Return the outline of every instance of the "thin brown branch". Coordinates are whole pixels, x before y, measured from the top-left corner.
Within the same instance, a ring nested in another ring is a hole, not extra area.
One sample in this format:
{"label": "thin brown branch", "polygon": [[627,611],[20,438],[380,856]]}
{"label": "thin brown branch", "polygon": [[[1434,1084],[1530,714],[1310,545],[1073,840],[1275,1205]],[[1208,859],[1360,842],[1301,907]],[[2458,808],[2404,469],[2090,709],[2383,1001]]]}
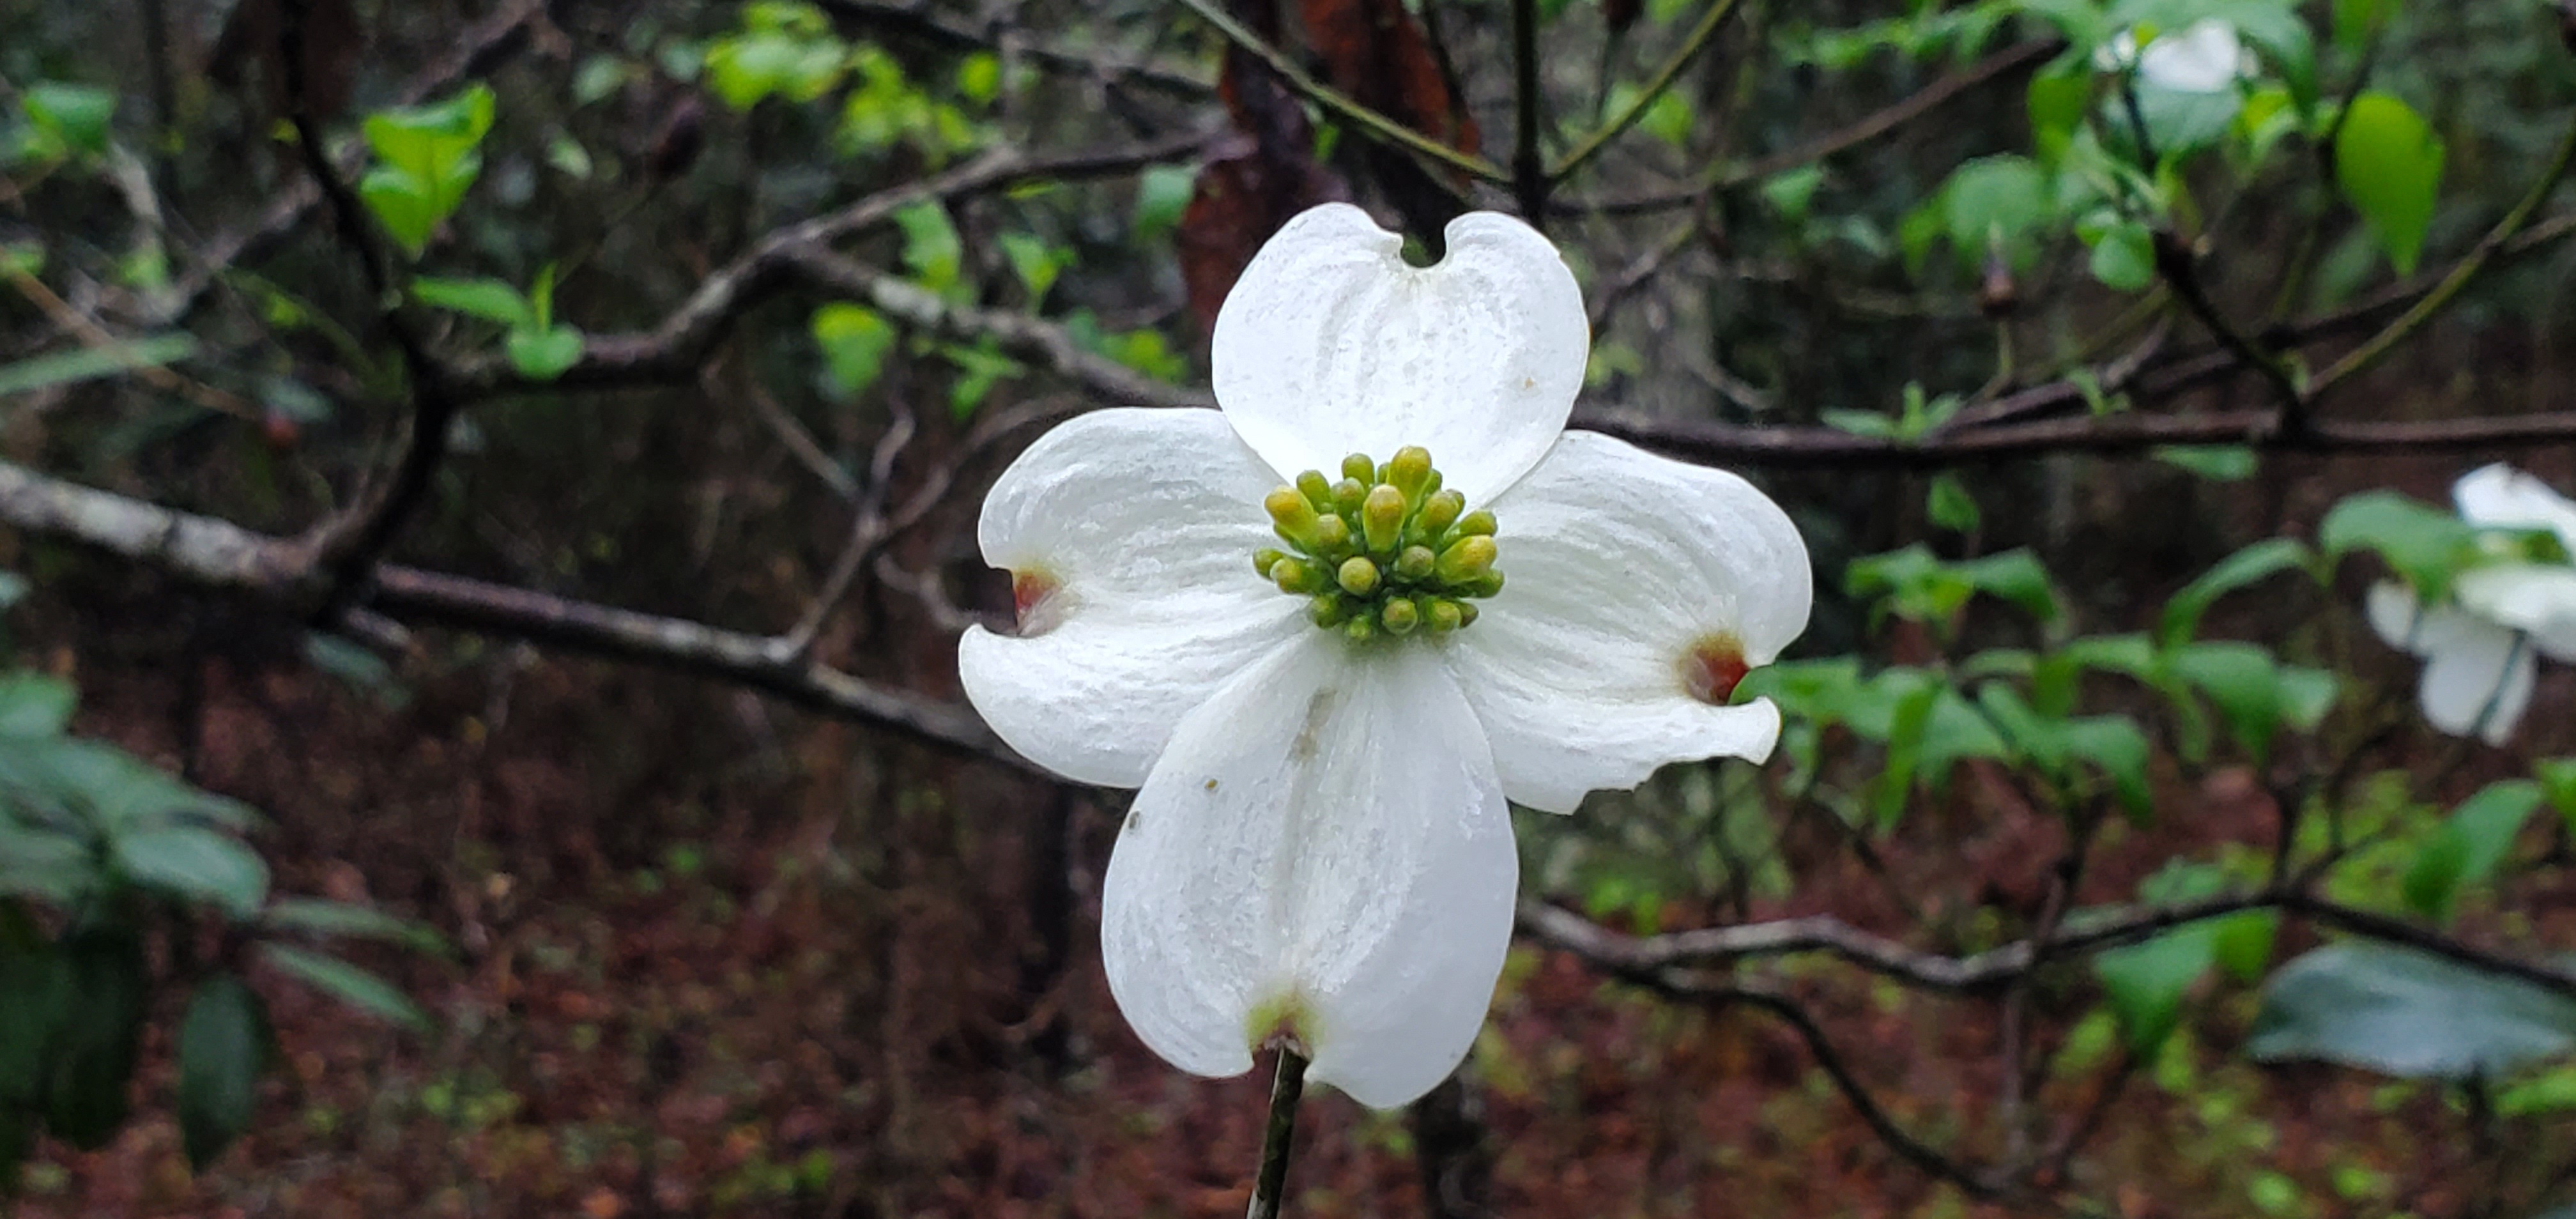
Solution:
{"label": "thin brown branch", "polygon": [[[282,241],[305,230],[307,215],[323,201],[320,189],[310,180],[300,179],[283,187],[265,210],[247,229],[219,235],[209,242],[168,295],[157,324],[173,323],[191,313],[235,264],[258,257]],[[530,22],[542,13],[546,0],[509,0],[490,16],[468,27],[453,49],[393,93],[394,105],[411,105],[425,101],[461,79],[485,74],[524,44]],[[352,147],[336,160],[339,173],[354,173],[363,164],[364,148]]]}
{"label": "thin brown branch", "polygon": [[998,19],[981,30],[938,13],[926,4],[864,0],[820,0],[820,6],[829,14],[851,25],[908,35],[951,50],[1002,50],[1007,40],[1011,51],[1037,66],[1060,74],[1084,77],[1105,84],[1132,84],[1149,87],[1185,100],[1207,99],[1215,95],[1215,82],[1178,68],[1058,45],[1048,36],[1008,38]]}
{"label": "thin brown branch", "polygon": [[2010,72],[2038,62],[2064,49],[2054,41],[2023,43],[1995,53],[1853,123],[1771,155],[1742,162],[1724,162],[1706,172],[1699,180],[1679,187],[1632,196],[1602,199],[1560,198],[1550,203],[1552,213],[1573,215],[1619,215],[1669,210],[1698,205],[1715,192],[1737,189],[1803,166],[1815,164],[1886,136],[1926,116],[1965,93]]}
{"label": "thin brown branch", "polygon": [[1952,1183],[1975,1199],[1994,1200],[2010,1193],[1994,1181],[1906,1131],[1849,1068],[1819,1021],[1794,999],[1766,988],[1737,985],[1710,990],[1698,997],[1715,1007],[1739,1003],[1764,1009],[1791,1027],[1804,1041],[1820,1069],[1826,1072],[1846,1101],[1890,1150],[1929,1175]]}
{"label": "thin brown branch", "polygon": [[361,268],[384,327],[399,349],[409,381],[410,412],[405,425],[402,452],[389,479],[351,510],[327,519],[316,528],[311,544],[332,582],[320,613],[328,620],[352,605],[375,564],[420,506],[447,452],[459,404],[446,369],[429,351],[427,340],[402,310],[390,252],[377,240],[367,209],[333,164],[310,108],[305,73],[305,28],[310,0],[282,0],[278,48],[290,121],[305,172],[328,205],[341,241]]}
{"label": "thin brown branch", "polygon": [[[876,684],[788,654],[775,637],[726,630],[687,620],[634,612],[421,569],[386,564],[378,569],[367,610],[401,622],[458,628],[733,682],[842,719],[886,728],[927,743],[993,760],[1031,774],[1043,774],[996,739],[969,708]],[[22,532],[97,547],[200,587],[250,595],[297,613],[323,593],[327,578],[307,546],[226,522],[59,480],[0,461],[0,522]]]}
{"label": "thin brown branch", "polygon": [[2558,994],[2576,998],[2576,974],[2475,947],[2434,930],[2332,902],[2292,888],[2215,896],[2185,903],[2093,912],[2045,940],[2025,939],[1960,958],[1919,950],[1822,915],[1637,937],[1612,931],[1570,912],[1526,899],[1519,907],[1518,928],[1535,940],[1570,953],[1604,973],[1664,989],[1688,990],[1692,984],[1683,974],[1759,958],[1824,954],[1918,989],[1957,994],[1983,993],[2015,984],[2045,963],[2136,943],[2171,929],[2247,911],[2277,909],[2355,934],[2412,947],[2477,969],[2514,978]]}
{"label": "thin brown branch", "polygon": [[684,383],[695,376],[700,363],[742,313],[764,300],[792,278],[801,258],[825,251],[832,242],[885,223],[912,203],[988,192],[1035,180],[1078,180],[1131,173],[1142,167],[1190,156],[1204,148],[1213,137],[1193,132],[1127,145],[1062,153],[1034,153],[1000,147],[944,172],[873,194],[838,210],[768,233],[749,250],[709,275],[688,298],[649,332],[588,335],[581,360],[552,382],[529,382],[496,355],[464,362],[457,371],[457,393],[470,400],[532,390],[603,388],[655,383]]}

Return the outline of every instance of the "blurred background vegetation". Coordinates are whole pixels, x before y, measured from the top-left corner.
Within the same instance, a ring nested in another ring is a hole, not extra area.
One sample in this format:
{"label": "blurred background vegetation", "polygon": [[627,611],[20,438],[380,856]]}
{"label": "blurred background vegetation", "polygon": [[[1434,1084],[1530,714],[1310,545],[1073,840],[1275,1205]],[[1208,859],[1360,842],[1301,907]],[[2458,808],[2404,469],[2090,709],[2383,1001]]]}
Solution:
{"label": "blurred background vegetation", "polygon": [[[1525,930],[1469,1067],[1408,1114],[1311,1104],[1291,1209],[1307,1215],[2524,1215],[2576,1204],[2576,984],[2547,958],[2574,940],[2575,684],[2546,668],[2522,729],[2500,748],[2435,735],[2413,715],[2415,665],[2361,625],[2362,589],[2392,570],[2430,591],[2475,555],[2456,521],[2362,491],[2440,500],[2458,473],[2493,458],[2569,483],[2568,143],[2576,11],[2531,0],[1811,0],[819,0],[816,4],[550,0],[22,0],[0,13],[0,515],[11,670],[0,696],[0,1144],[0,1211],[33,1215],[1220,1215],[1244,1205],[1264,1085],[1183,1078],[1136,1045],[1109,1004],[1093,945],[1098,881],[1125,795],[1054,784],[1007,754],[956,701],[953,635],[1011,605],[972,543],[982,488],[1047,423],[1103,402],[1202,403],[1207,321],[1251,249],[1302,206],[1351,198],[1436,255],[1441,223],[1469,206],[1521,211],[1561,243],[1594,312],[1593,368],[1576,423],[1752,475],[1796,515],[1818,562],[1819,609],[1792,661],[1755,679],[1791,721],[1773,764],[1680,766],[1566,819],[1523,815]],[[2135,45],[2210,18],[2242,36],[2240,78],[2204,96],[2148,81]]]}

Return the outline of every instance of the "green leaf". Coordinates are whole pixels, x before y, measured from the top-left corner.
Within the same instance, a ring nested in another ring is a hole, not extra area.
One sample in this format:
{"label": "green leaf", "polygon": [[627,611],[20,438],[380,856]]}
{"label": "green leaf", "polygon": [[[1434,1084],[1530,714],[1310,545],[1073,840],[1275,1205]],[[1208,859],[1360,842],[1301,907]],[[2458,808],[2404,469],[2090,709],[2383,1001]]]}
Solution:
{"label": "green leaf", "polygon": [[2141,291],[2153,283],[2156,276],[2152,233],[2145,224],[2133,219],[2124,219],[2103,230],[2093,242],[2089,267],[2095,279],[2108,287],[2125,292]]}
{"label": "green leaf", "polygon": [[2279,673],[2283,723],[2301,732],[2314,732],[2337,702],[2340,690],[2340,679],[2330,671],[2299,666],[2283,666]]}
{"label": "green leaf", "polygon": [[2080,58],[2071,55],[2033,76],[2026,92],[2027,115],[2034,145],[2044,160],[2054,162],[2064,153],[2093,103],[2094,77]]}
{"label": "green leaf", "polygon": [[2252,477],[2260,470],[2260,457],[2251,447],[2243,445],[2158,446],[2149,452],[2153,458],[2191,473],[2204,479],[2217,482],[2240,482]]}
{"label": "green leaf", "polygon": [[256,823],[258,815],[237,802],[195,789],[123,751],[97,742],[73,738],[0,738],[0,790],[22,804],[43,809],[110,833],[194,820],[239,830]]}
{"label": "green leaf", "polygon": [[1146,170],[1139,176],[1131,226],[1133,238],[1141,244],[1176,230],[1195,190],[1198,169],[1190,165],[1157,165]]}
{"label": "green leaf", "polygon": [[2055,625],[2061,618],[2060,605],[2046,570],[2028,548],[2019,548],[1957,565],[1956,569],[1977,591],[2012,602],[2046,625]]}
{"label": "green leaf", "polygon": [[131,883],[218,906],[235,919],[255,917],[268,892],[268,868],[256,853],[226,834],[198,826],[176,825],[117,835],[111,840],[111,856],[118,871]]}
{"label": "green leaf", "polygon": [[2394,17],[2401,6],[2399,0],[2334,0],[2332,16],[2332,39],[2339,49],[2356,55]]}
{"label": "green leaf", "polygon": [[20,670],[0,676],[0,736],[39,738],[59,736],[66,728],[77,705],[77,692],[71,684],[56,677],[29,670]]}
{"label": "green leaf", "polygon": [[427,1015],[394,987],[376,975],[335,957],[270,942],[260,946],[259,954],[268,963],[357,1011],[422,1032],[432,1027]]}
{"label": "green leaf", "polygon": [[2551,807],[2558,813],[2571,836],[2576,836],[2576,758],[2543,759],[2534,763],[2533,773]]}
{"label": "green leaf", "polygon": [[2399,274],[2413,274],[2437,201],[2445,154],[2443,142],[2409,104],[2392,94],[2375,90],[2362,93],[2347,106],[2335,143],[2336,175],[2346,199],[2369,224]]}
{"label": "green leaf", "polygon": [[1973,532],[1979,527],[1981,516],[1977,502],[1955,474],[1945,471],[1934,478],[1927,494],[1927,513],[1933,523],[1942,528],[1961,533]]}
{"label": "green leaf", "polygon": [[1001,235],[999,241],[1007,258],[1026,291],[1033,307],[1045,297],[1064,268],[1073,261],[1071,250],[1057,249],[1035,234],[1014,232]]}
{"label": "green leaf", "polygon": [[2196,634],[2203,615],[2218,598],[2283,571],[2301,568],[2310,560],[2310,551],[2295,539],[2274,538],[2252,544],[2216,564],[2178,592],[2166,603],[2157,632],[2159,642],[2169,647],[2187,641]]}
{"label": "green leaf", "polygon": [[280,899],[261,912],[258,922],[269,931],[307,935],[327,939],[349,938],[375,940],[403,945],[420,951],[445,952],[447,944],[437,932],[426,925],[368,907],[317,899]]}
{"label": "green leaf", "polygon": [[511,327],[523,327],[535,324],[534,314],[528,301],[515,286],[499,280],[487,278],[467,280],[420,277],[411,281],[413,296],[423,304],[496,322]]}
{"label": "green leaf", "polygon": [[2329,557],[2339,559],[2357,548],[2378,552],[2389,567],[2413,586],[2422,600],[2433,601],[2446,595],[2455,576],[2479,557],[2474,529],[2455,515],[2390,491],[2370,491],[2346,498],[2330,510],[2318,529],[2319,546]]}
{"label": "green leaf", "polygon": [[2212,920],[2216,961],[2234,979],[2248,984],[2259,981],[2268,967],[2276,938],[2279,919],[2276,911],[2256,910]]}
{"label": "green leaf", "polygon": [[199,351],[199,342],[191,335],[179,333],[96,347],[87,347],[35,356],[0,365],[0,398],[84,381],[119,375],[136,369],[162,366],[189,358]]}
{"label": "green leaf", "polygon": [[2447,820],[2424,841],[2402,881],[2401,891],[2410,908],[2436,921],[2447,921],[2452,915],[2460,890],[2490,878],[2543,798],[2542,786],[2529,780],[2505,780],[2490,785],[2464,801]]}
{"label": "green leaf", "polygon": [[2270,651],[2254,644],[2234,641],[2206,641],[2183,644],[2173,649],[2168,660],[2176,674],[2204,692],[2219,711],[2240,747],[2259,766],[2268,763],[2271,744],[2283,717],[2278,666]]}
{"label": "green leaf", "polygon": [[50,1044],[44,1104],[46,1125],[55,1136],[82,1150],[96,1150],[112,1138],[129,1113],[128,1091],[135,1064],[147,997],[147,974],[141,943],[130,931],[102,928],[77,934],[65,944],[61,1016]]}
{"label": "green leaf", "polygon": [[935,199],[923,199],[898,210],[893,218],[906,238],[901,259],[914,280],[932,291],[944,295],[961,282],[963,253],[961,240],[944,206]]}
{"label": "green leaf", "polygon": [[261,1000],[238,976],[225,971],[206,980],[193,996],[179,1028],[177,1042],[177,1108],[185,1152],[193,1168],[202,1170],[248,1129],[256,1103],[256,1084],[266,1062],[271,1037]]}
{"label": "green leaf", "polygon": [[360,197],[397,241],[416,257],[436,227],[456,211],[481,169],[478,146],[490,128],[494,111],[493,93],[478,83],[439,103],[418,107],[383,111],[369,117],[362,129],[379,163],[360,181]]}
{"label": "green leaf", "polygon": [[998,96],[1002,82],[1002,67],[1000,59],[991,53],[980,52],[966,57],[959,62],[955,75],[957,90],[960,95],[980,105],[989,104]]}
{"label": "green leaf", "polygon": [[1782,172],[1764,181],[1759,188],[1766,202],[1784,220],[1792,224],[1800,223],[1809,215],[1813,197],[1823,181],[1823,168],[1818,165],[1807,165]]}
{"label": "green leaf", "polygon": [[52,1058],[51,1048],[70,982],[67,963],[49,944],[0,942],[0,1115],[36,1105],[43,1095]]}
{"label": "green leaf", "polygon": [[841,399],[852,399],[866,392],[882,374],[885,359],[893,351],[898,337],[896,330],[873,310],[851,303],[831,303],[818,308],[811,318],[811,332],[825,355],[827,375],[832,388]]}
{"label": "green leaf", "polygon": [[2095,958],[2094,971],[2119,1022],[2131,1056],[2142,1062],[2152,1060],[2178,1026],[2182,1001],[2190,989],[2216,961],[2215,934],[2208,924],[2182,927],[2141,943],[2105,952]]}
{"label": "green leaf", "polygon": [[57,82],[44,82],[29,87],[21,101],[29,122],[59,141],[66,149],[94,156],[108,152],[110,123],[117,105],[117,95],[105,89]]}
{"label": "green leaf", "polygon": [[2318,949],[2281,968],[2269,983],[2246,1049],[2257,1060],[2318,1059],[2398,1077],[2459,1079],[2501,1075],[2536,1060],[2566,1053],[2576,1042],[2576,1002],[2528,984],[2397,946],[2345,941]]}
{"label": "green leaf", "polygon": [[506,352],[515,370],[536,381],[552,381],[579,363],[584,353],[583,334],[577,329],[566,324],[543,330],[531,328],[513,329],[505,340]]}
{"label": "green leaf", "polygon": [[1965,267],[1981,268],[1990,250],[2001,251],[2016,271],[2027,272],[2038,257],[2037,230],[2054,216],[2054,201],[2045,172],[2028,158],[2013,154],[2000,154],[1971,160],[1955,170],[1942,194],[1942,216],[1947,234]]}

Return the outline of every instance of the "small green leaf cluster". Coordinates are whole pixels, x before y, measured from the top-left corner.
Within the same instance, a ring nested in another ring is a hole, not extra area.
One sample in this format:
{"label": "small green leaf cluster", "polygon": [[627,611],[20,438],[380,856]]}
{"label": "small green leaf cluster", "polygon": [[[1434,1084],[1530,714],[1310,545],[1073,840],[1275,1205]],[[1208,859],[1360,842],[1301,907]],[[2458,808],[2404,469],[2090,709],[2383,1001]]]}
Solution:
{"label": "small green leaf cluster", "polygon": [[111,90],[64,82],[49,81],[32,84],[19,96],[15,121],[0,130],[0,166],[28,166],[41,169],[105,156],[109,152],[112,122],[118,98]]}
{"label": "small green leaf cluster", "polygon": [[366,120],[362,131],[376,161],[360,181],[359,195],[388,233],[415,258],[425,249],[436,228],[457,211],[482,170],[481,144],[494,122],[494,94],[479,83],[435,104],[377,112]]}
{"label": "small green leaf cluster", "polygon": [[[983,145],[988,134],[956,103],[936,98],[911,81],[895,58],[877,46],[845,42],[834,31],[827,16],[810,4],[764,0],[744,6],[740,30],[713,42],[703,56],[708,83],[718,98],[733,109],[744,112],[773,97],[794,105],[809,105],[848,85],[833,143],[844,156],[874,156],[908,146],[935,164]],[[989,105],[997,99],[1005,82],[1000,59],[986,52],[961,59],[954,78],[954,94],[973,105]]]}
{"label": "small green leaf cluster", "polygon": [[[2060,639],[2066,614],[2048,572],[2029,551],[2017,550],[1965,561],[1940,559],[1924,544],[1854,561],[1846,571],[1846,590],[1869,605],[1873,625],[1894,618],[1920,625],[1944,654],[1956,644],[1965,612],[1976,597],[1992,598],[2018,606],[2053,641],[2036,648],[1989,648],[1948,663],[1894,666],[1866,674],[1856,658],[1782,662],[1750,674],[1743,689],[1778,701],[1787,720],[1782,743],[1801,783],[1854,822],[1892,830],[1921,789],[1938,794],[1959,762],[1976,757],[2030,769],[2061,807],[2071,810],[2108,797],[2133,820],[2146,821],[2154,811],[2153,742],[2138,720],[2127,714],[2081,714],[2088,675],[2117,676],[2163,698],[2173,753],[2190,765],[2208,761],[2213,745],[2209,714],[2213,708],[2238,751],[2257,764],[2269,759],[2281,730],[2314,731],[2337,702],[2339,683],[2325,670],[2286,663],[2257,643],[2195,638],[2202,616],[2216,598],[2286,569],[2309,569],[2309,552],[2294,541],[2276,540],[2241,551],[2173,596],[2155,632]],[[1837,728],[1885,749],[1884,762],[1857,793],[1820,789],[1826,732]]]}
{"label": "small green leaf cluster", "polygon": [[[119,749],[68,734],[77,692],[61,678],[20,669],[0,675],[0,1199],[10,1194],[17,1169],[42,1132],[83,1150],[104,1146],[126,1124],[139,1050],[157,987],[184,989],[189,997],[175,1034],[177,1118],[191,1164],[205,1165],[251,1127],[257,1082],[275,1056],[264,1003],[247,978],[254,960],[376,1017],[424,1028],[427,1018],[391,984],[337,956],[296,943],[362,937],[430,951],[441,944],[426,928],[360,906],[272,896],[268,865],[243,839],[260,821],[249,807],[194,787]],[[217,955],[201,959],[187,936],[169,937],[169,959],[158,967],[144,945],[157,927],[212,921],[228,928]]]}
{"label": "small green leaf cluster", "polygon": [[580,361],[584,348],[582,332],[572,326],[555,322],[553,314],[555,267],[551,263],[541,269],[524,296],[512,285],[496,279],[448,279],[421,277],[411,283],[412,295],[423,304],[503,325],[504,350],[514,369],[534,381],[553,381]]}

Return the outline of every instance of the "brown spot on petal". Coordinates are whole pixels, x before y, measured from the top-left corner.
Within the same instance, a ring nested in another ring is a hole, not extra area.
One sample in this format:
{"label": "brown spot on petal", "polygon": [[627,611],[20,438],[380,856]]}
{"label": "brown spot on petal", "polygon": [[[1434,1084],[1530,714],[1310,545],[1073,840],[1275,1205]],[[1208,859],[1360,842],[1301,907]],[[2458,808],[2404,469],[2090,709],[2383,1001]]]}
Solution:
{"label": "brown spot on petal", "polygon": [[1681,668],[1685,687],[1693,698],[1712,705],[1726,705],[1737,685],[1750,670],[1740,641],[1730,634],[1715,634],[1701,638],[1683,655]]}
{"label": "brown spot on petal", "polygon": [[1016,619],[1021,637],[1032,637],[1044,634],[1056,624],[1062,616],[1056,595],[1062,586],[1052,575],[1043,571],[1014,571],[1012,584]]}

